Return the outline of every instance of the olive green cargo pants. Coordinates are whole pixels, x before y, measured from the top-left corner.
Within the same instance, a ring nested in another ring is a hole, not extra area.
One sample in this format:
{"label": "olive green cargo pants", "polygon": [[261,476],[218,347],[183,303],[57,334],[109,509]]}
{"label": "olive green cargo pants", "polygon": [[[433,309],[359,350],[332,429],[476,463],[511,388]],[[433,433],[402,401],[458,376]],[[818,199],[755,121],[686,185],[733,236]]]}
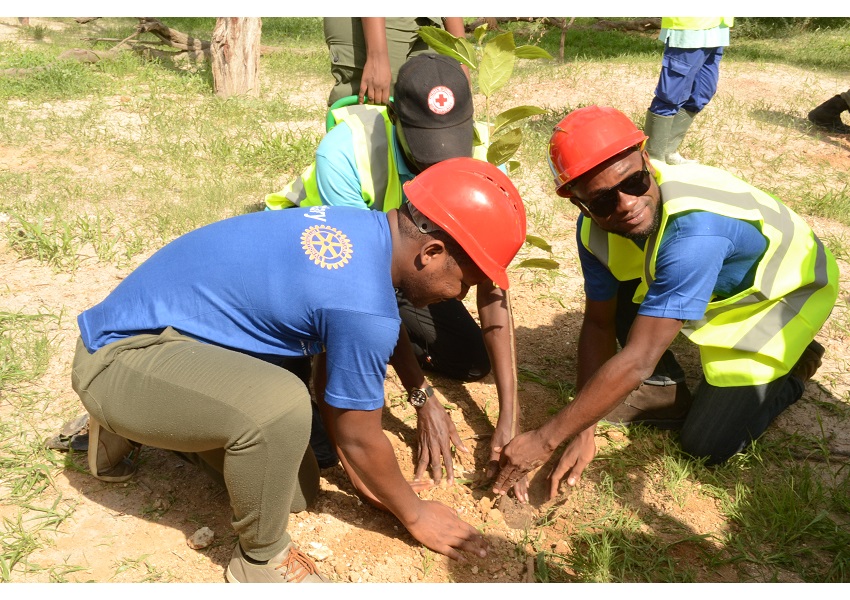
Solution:
{"label": "olive green cargo pants", "polygon": [[[325,17],[323,21],[324,32],[331,58],[331,71],[336,83],[329,94],[328,107],[341,98],[359,94],[363,69],[366,61],[366,46],[360,17]],[[418,35],[419,28],[424,25],[444,28],[441,17],[387,17],[385,23],[388,53],[392,75],[390,95],[392,95],[398,72],[401,67],[410,57],[420,54],[434,52]]]}
{"label": "olive green cargo pants", "polygon": [[309,393],[300,379],[285,369],[235,351],[199,342],[168,328],[160,334],[142,334],[114,342],[91,354],[79,339],[72,367],[72,385],[89,414],[108,430],[141,444],[182,453],[221,473],[230,498],[233,515],[232,523],[244,551],[255,560],[269,560],[291,541],[286,529],[289,513],[304,510],[318,493],[319,468],[308,445],[312,415]]}

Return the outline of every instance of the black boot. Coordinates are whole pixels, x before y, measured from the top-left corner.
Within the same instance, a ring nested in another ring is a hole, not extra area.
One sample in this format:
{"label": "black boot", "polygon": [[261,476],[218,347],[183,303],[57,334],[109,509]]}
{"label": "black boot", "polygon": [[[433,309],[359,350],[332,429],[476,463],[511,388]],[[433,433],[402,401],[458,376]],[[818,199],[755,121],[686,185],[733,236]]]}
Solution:
{"label": "black boot", "polygon": [[809,112],[808,119],[814,124],[829,131],[837,133],[850,133],[850,128],[841,121],[841,112],[850,110],[847,103],[840,95],[836,95]]}

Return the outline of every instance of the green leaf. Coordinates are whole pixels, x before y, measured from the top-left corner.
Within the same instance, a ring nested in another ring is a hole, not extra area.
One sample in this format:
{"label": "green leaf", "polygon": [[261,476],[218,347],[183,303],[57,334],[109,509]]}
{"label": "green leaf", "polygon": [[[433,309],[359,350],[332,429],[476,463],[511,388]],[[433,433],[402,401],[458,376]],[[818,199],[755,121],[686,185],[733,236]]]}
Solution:
{"label": "green leaf", "polygon": [[476,41],[476,43],[480,44],[482,39],[486,33],[488,26],[486,22],[475,29],[473,35]]}
{"label": "green leaf", "polygon": [[514,53],[515,46],[512,32],[498,35],[485,45],[480,65],[479,86],[482,94],[489,98],[492,94],[503,86],[511,77],[516,59]]}
{"label": "green leaf", "polygon": [[506,132],[490,145],[487,152],[487,161],[497,166],[503,164],[515,154],[521,143],[522,139],[522,131],[516,128]]}
{"label": "green leaf", "polygon": [[460,62],[470,68],[474,69],[478,68],[475,49],[469,41],[464,38],[458,38],[459,44],[458,51],[461,55]]}
{"label": "green leaf", "polygon": [[526,105],[512,108],[503,112],[496,116],[494,132],[493,130],[494,135],[504,128],[511,124],[534,115],[543,114],[547,111],[543,109],[535,106]]}
{"label": "green leaf", "polygon": [[552,247],[547,241],[540,237],[528,234],[526,236],[526,242],[536,247],[548,252],[552,253]]}
{"label": "green leaf", "polygon": [[418,31],[419,37],[428,44],[431,48],[439,53],[449,55],[448,52],[455,52],[457,38],[453,35],[443,29],[432,26],[421,26]]}
{"label": "green leaf", "polygon": [[526,59],[553,59],[553,57],[545,50],[536,46],[530,45],[525,45],[516,48],[514,53],[517,58]]}
{"label": "green leaf", "polygon": [[473,61],[475,54],[474,48],[466,39],[458,38],[445,30],[432,26],[424,26],[419,28],[419,36],[435,51],[440,54],[452,57],[471,68],[477,68]]}
{"label": "green leaf", "polygon": [[527,259],[518,264],[516,268],[540,268],[548,270],[555,270],[559,269],[559,264],[556,260],[541,258],[535,258],[533,259]]}
{"label": "green leaf", "polygon": [[509,175],[515,173],[521,166],[521,162],[513,160],[509,160],[506,164],[506,168]]}

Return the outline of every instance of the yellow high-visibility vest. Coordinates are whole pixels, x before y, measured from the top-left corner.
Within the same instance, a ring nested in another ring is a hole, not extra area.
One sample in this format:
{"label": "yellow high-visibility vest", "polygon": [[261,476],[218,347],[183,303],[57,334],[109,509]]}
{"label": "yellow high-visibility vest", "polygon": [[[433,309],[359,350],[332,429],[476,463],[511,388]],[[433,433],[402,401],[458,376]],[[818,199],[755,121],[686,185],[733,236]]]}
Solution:
{"label": "yellow high-visibility vest", "polygon": [[654,280],[658,248],[668,221],[672,215],[688,211],[705,211],[749,222],[757,227],[766,240],[767,248],[757,267],[752,286],[729,298],[712,298],[702,319],[684,322],[682,332],[699,347],[703,371],[708,382],[719,387],[754,385],[768,383],[789,372],[829,316],[838,294],[838,268],[834,257],[802,219],[777,199],[722,170],[700,165],[671,166],[652,160],[662,197],[662,214],[659,232],[648,239],[643,250],[623,237],[605,232],[589,219],[584,217],[580,237],[582,244],[604,264],[619,281],[642,279],[633,299],[639,303]]}
{"label": "yellow high-visibility vest", "polygon": [[687,30],[701,30],[714,28],[724,24],[728,27],[733,27],[734,21],[734,17],[662,17],[661,23],[661,27],[666,29]]}
{"label": "yellow high-visibility vest", "polygon": [[[368,208],[386,212],[400,207],[403,201],[402,184],[399,178],[398,168],[393,150],[392,125],[384,105],[361,105],[357,104],[336,109],[331,112],[336,123],[344,122],[351,128],[357,172],[361,188],[361,197]],[[315,206],[323,203],[318,190],[314,162],[297,178],[280,191],[266,196],[265,202],[268,209],[279,209],[297,206]],[[473,158],[486,160],[488,132],[484,124],[474,123],[478,138],[482,143],[474,145]]]}

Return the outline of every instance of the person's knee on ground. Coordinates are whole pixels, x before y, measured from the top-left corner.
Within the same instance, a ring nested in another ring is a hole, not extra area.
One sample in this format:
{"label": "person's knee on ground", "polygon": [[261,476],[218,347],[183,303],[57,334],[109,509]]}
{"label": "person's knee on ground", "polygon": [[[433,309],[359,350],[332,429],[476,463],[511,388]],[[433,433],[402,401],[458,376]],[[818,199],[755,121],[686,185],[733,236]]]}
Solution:
{"label": "person's knee on ground", "polygon": [[673,430],[681,428],[690,410],[692,403],[692,396],[685,380],[685,374],[672,352],[668,349],[664,353],[650,376],[635,390],[628,395],[623,401],[604,417],[605,422],[624,425],[642,424],[660,429]]}
{"label": "person's knee on ground", "polygon": [[805,384],[798,376],[789,373],[771,382],[759,385],[730,387],[724,388],[711,385],[703,378],[694,396],[693,405],[680,433],[680,444],[684,452],[693,457],[705,460],[707,465],[721,464],[736,454],[744,450],[764,433],[777,416],[802,397]]}
{"label": "person's knee on ground", "polygon": [[706,466],[715,466],[725,463],[729,458],[742,451],[751,443],[752,439],[748,435],[736,440],[722,439],[708,439],[701,435],[701,432],[690,429],[685,424],[680,433],[679,444],[684,453],[695,460],[702,460]]}
{"label": "person's knee on ground", "polygon": [[[690,409],[692,397],[686,383],[684,370],[679,364],[671,350],[667,348],[654,368],[652,375],[602,419],[607,422],[624,425],[643,424],[662,429],[680,429]],[[617,291],[617,303],[615,315],[615,335],[621,348],[625,346],[632,325],[638,314],[639,305],[633,301],[634,295],[640,283],[640,278],[620,282]]]}

